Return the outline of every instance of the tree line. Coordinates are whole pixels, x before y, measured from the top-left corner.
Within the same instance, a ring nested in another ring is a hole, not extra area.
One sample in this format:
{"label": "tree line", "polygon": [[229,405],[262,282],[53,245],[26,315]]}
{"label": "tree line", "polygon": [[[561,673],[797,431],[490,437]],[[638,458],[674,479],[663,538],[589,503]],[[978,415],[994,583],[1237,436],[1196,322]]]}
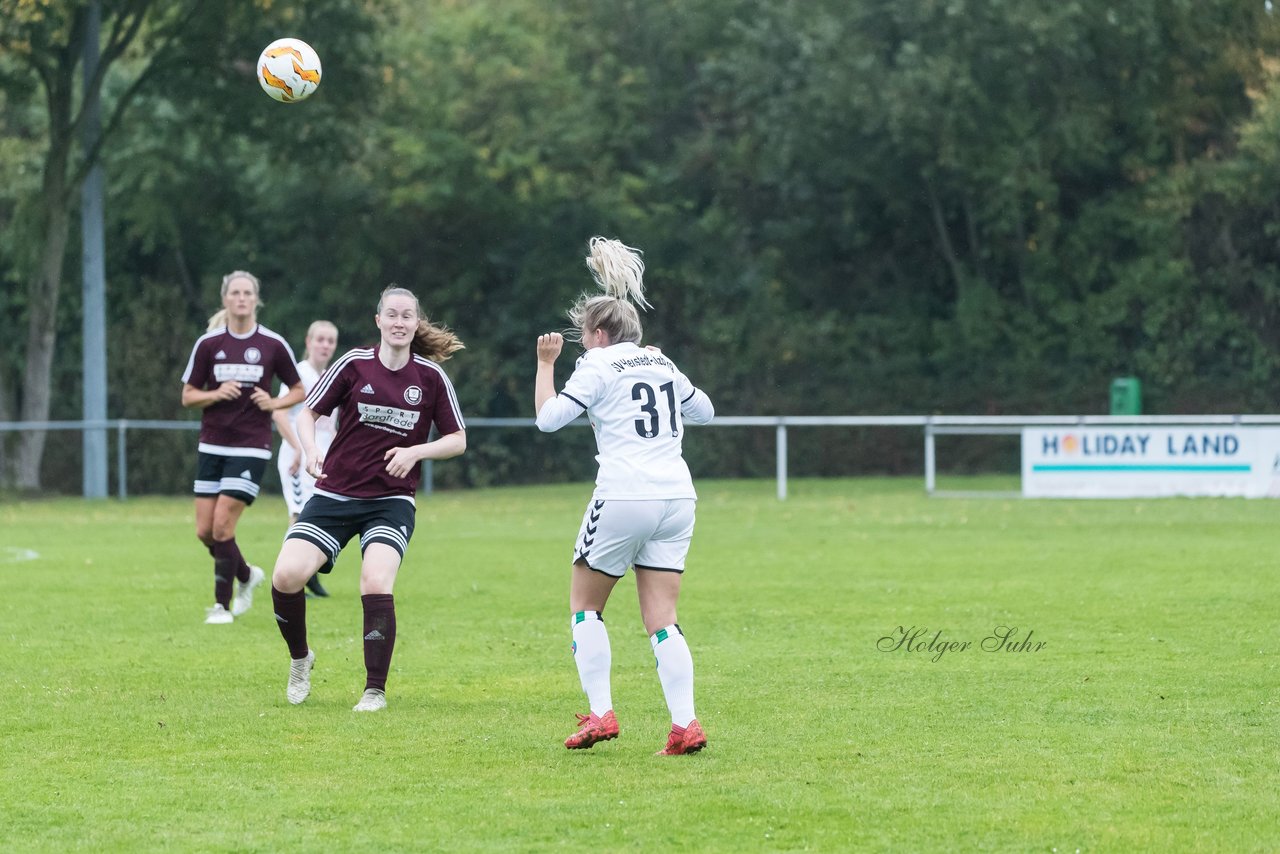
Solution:
{"label": "tree line", "polygon": [[[530,415],[534,336],[564,325],[563,308],[591,283],[582,262],[587,237],[603,233],[645,249],[654,310],[645,315],[648,338],[670,352],[726,414],[1035,413],[1105,412],[1111,377],[1140,376],[1148,412],[1270,411],[1279,363],[1280,176],[1277,23],[1263,3],[943,0],[904,4],[879,0],[467,0],[318,0],[303,7],[266,0],[105,3],[102,36],[112,61],[97,84],[78,77],[84,0],[0,0],[0,419],[80,417],[77,180],[88,154],[100,156],[106,176],[110,418],[195,418],[178,406],[181,370],[228,270],[249,268],[263,280],[262,320],[299,347],[307,324],[322,316],[339,324],[342,347],[371,343],[376,294],[392,281],[417,290],[430,316],[453,327],[469,347],[448,364],[467,415]],[[564,441],[502,430],[438,474],[444,483],[521,482],[590,474],[590,432]],[[914,468],[918,436],[813,433],[795,437],[801,473]],[[282,34],[307,39],[325,63],[320,91],[303,104],[281,106],[259,92],[252,67],[261,47]],[[78,490],[78,437],[55,455],[10,437],[0,454],[3,483],[22,489]],[[185,491],[193,436],[172,433],[131,438],[130,490]],[[691,439],[691,456],[717,475],[769,472],[772,436],[747,430]],[[99,153],[77,146],[76,113],[86,85],[101,85],[109,131]]]}

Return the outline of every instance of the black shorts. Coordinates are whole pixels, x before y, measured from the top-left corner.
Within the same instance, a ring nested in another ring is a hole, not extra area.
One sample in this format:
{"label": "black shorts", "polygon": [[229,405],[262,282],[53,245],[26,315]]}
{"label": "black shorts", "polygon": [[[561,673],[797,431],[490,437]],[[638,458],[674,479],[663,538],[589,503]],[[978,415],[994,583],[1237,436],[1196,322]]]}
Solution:
{"label": "black shorts", "polygon": [[199,452],[196,478],[194,482],[194,492],[197,497],[214,497],[222,495],[237,499],[248,505],[253,503],[259,493],[262,479],[268,460],[249,456],[228,456]]}
{"label": "black shorts", "polygon": [[395,549],[402,559],[412,536],[416,517],[414,504],[408,500],[397,498],[340,500],[317,494],[309,499],[296,522],[288,529],[285,539],[297,538],[313,544],[327,555],[328,559],[319,572],[326,573],[331,571],[338,554],[352,537],[359,533],[362,555],[372,542],[384,543]]}

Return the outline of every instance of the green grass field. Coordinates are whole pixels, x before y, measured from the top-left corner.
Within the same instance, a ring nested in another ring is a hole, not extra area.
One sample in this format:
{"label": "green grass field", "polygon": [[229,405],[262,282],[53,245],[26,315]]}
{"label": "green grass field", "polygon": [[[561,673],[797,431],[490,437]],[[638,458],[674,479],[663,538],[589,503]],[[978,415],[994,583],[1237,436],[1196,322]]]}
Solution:
{"label": "green grass field", "polygon": [[[333,598],[308,603],[312,646],[319,657],[310,700],[293,708],[283,698],[288,661],[265,595],[232,627],[201,624],[212,595],[211,562],[194,539],[187,499],[0,503],[0,849],[19,851],[789,850],[1264,851],[1280,849],[1277,509],[1273,502],[1240,500],[1066,501],[928,498],[917,480],[793,480],[789,501],[777,502],[772,482],[705,482],[679,616],[695,658],[697,707],[711,746],[693,757],[655,757],[669,723],[630,579],[619,585],[608,610],[620,739],[580,752],[561,747],[585,706],[571,658],[567,608],[568,556],[589,486],[497,489],[436,495],[419,503],[417,531],[396,590],[399,631],[385,714],[353,715],[363,678],[355,551],[345,552],[329,582]],[[270,569],[283,531],[283,504],[266,498],[245,514],[239,538],[248,559]],[[901,628],[972,646],[943,652],[892,648]],[[986,652],[980,646],[1001,625],[1044,647]]]}

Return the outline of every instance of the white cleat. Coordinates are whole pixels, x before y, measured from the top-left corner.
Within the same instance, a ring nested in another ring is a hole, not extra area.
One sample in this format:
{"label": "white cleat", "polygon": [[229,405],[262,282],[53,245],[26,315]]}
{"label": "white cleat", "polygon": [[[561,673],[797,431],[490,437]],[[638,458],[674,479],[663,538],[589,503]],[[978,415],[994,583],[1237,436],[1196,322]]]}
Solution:
{"label": "white cleat", "polygon": [[385,692],[377,689],[366,689],[363,694],[361,700],[353,707],[353,711],[360,712],[370,712],[382,710],[387,707]]}
{"label": "white cleat", "polygon": [[310,649],[304,658],[291,660],[290,673],[286,692],[288,701],[292,704],[299,704],[306,700],[310,692],[310,679],[315,660],[315,654]]}
{"label": "white cleat", "polygon": [[206,609],[206,615],[205,624],[231,624],[234,620],[233,614],[225,608],[220,603]]}
{"label": "white cleat", "polygon": [[232,601],[231,614],[236,617],[241,616],[250,609],[253,599],[254,589],[262,583],[265,578],[265,572],[258,566],[250,566],[250,578],[245,582],[237,584],[238,589]]}

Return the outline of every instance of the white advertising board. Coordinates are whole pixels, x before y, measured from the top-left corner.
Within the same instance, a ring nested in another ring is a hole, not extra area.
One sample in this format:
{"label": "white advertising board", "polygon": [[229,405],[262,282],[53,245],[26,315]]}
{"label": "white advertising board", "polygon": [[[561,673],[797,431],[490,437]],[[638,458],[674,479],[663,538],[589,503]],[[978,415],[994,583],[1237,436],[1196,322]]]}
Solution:
{"label": "white advertising board", "polygon": [[1141,425],[1113,427],[1091,426],[1025,429],[1022,434],[1022,490],[1024,496],[1098,498],[1196,496],[1280,497],[1280,428],[1241,426],[1146,427]]}

